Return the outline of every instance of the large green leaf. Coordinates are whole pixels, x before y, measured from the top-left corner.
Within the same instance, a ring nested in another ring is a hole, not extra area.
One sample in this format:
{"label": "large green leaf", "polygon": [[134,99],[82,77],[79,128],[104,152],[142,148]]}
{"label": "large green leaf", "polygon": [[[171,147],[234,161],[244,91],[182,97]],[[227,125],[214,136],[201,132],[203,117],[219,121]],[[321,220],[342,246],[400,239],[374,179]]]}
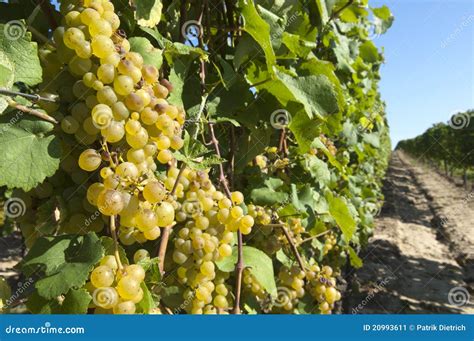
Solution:
{"label": "large green leaf", "polygon": [[66,294],[63,303],[62,301],[61,309],[55,313],[66,314],[86,314],[90,303],[92,298],[88,291],[83,288],[75,289],[71,290]]}
{"label": "large green leaf", "polygon": [[259,14],[252,0],[239,0],[239,6],[241,10],[241,14],[244,19],[244,25],[243,29],[256,41],[264,52],[267,65],[269,71],[272,73],[273,67],[276,63],[276,58],[272,46],[272,39],[269,25]]}
{"label": "large green leaf", "polygon": [[[248,246],[243,246],[243,259],[245,267],[249,269],[252,274],[268,293],[275,296],[277,292],[274,276],[273,264],[271,258],[261,250]],[[234,247],[232,255],[216,263],[218,268],[222,271],[226,272],[230,272],[234,271],[237,260],[237,247]]]}
{"label": "large green leaf", "polygon": [[315,156],[311,155],[307,155],[304,160],[304,165],[305,169],[309,172],[314,179],[322,185],[327,184],[330,180],[330,172],[327,163],[319,159]]}
{"label": "large green leaf", "polygon": [[10,60],[14,65],[14,82],[22,82],[31,86],[38,84],[42,81],[42,70],[38,56],[37,44],[31,41],[31,34],[26,31],[26,23],[18,21],[14,21],[7,24],[0,24],[0,49]]}
{"label": "large green leaf", "polygon": [[[0,88],[7,89],[11,89],[14,82],[14,65],[3,51],[0,50]],[[2,94],[0,97],[0,114],[8,107],[8,103]]]}
{"label": "large green leaf", "polygon": [[63,294],[67,293],[70,289],[82,287],[85,283],[91,270],[96,263],[100,260],[104,253],[103,248],[99,239],[95,234],[91,233],[83,236],[71,235],[63,235],[55,237],[39,238],[21,263],[21,267],[24,273],[28,276],[35,274],[41,274],[41,277],[35,284],[38,294],[46,299],[51,299]]}
{"label": "large green leaf", "polygon": [[343,199],[334,196],[329,191],[327,196],[326,194],[326,198],[329,204],[329,212],[332,218],[334,219],[341,230],[346,240],[346,241],[350,241],[353,235],[356,230],[356,222],[353,217],[347,205]]}
{"label": "large green leaf", "polygon": [[47,177],[53,175],[59,167],[61,152],[60,142],[58,138],[52,135],[53,124],[41,120],[20,112],[11,112],[0,117],[0,160],[0,185],[4,185],[11,188],[14,187],[21,188],[27,191],[39,184]]}
{"label": "large green leaf", "polygon": [[56,297],[49,299],[47,299],[39,295],[38,292],[34,292],[29,297],[26,305],[30,312],[36,314],[86,314],[92,298],[88,291],[83,288],[78,289],[72,289],[60,300]]}

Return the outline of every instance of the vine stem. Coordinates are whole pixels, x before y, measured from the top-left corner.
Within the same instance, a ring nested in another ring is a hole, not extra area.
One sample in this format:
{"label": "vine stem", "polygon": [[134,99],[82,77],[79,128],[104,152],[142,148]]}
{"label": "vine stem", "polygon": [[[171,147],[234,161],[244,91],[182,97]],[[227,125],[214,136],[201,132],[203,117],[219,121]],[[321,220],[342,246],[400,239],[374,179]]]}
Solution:
{"label": "vine stem", "polygon": [[326,231],[325,231],[313,236],[307,238],[301,241],[298,245],[300,245],[311,240],[318,238],[330,232],[332,230],[330,229]]}
{"label": "vine stem", "polygon": [[[162,276],[165,272],[164,271],[164,265],[166,254],[167,246],[168,244],[171,231],[171,226],[170,226],[163,228],[163,232],[162,234],[158,252],[159,264],[159,269]],[[182,163],[178,174],[176,180],[170,193],[170,196],[172,196],[176,193],[177,186],[184,170],[186,165],[185,163]]]}
{"label": "vine stem", "polygon": [[317,42],[316,46],[316,50],[319,50],[320,46],[322,42],[322,37],[324,33],[326,28],[330,22],[338,17],[340,13],[346,9],[348,7],[355,1],[353,0],[349,0],[347,3],[338,10],[332,13],[330,17],[324,26],[321,30],[320,34],[318,34]]}
{"label": "vine stem", "polygon": [[[240,314],[240,303],[242,282],[243,272],[245,266],[243,259],[243,241],[242,234],[240,230],[237,231],[238,243],[238,257],[237,262],[235,266],[236,277],[235,296],[235,304],[233,310],[233,314]],[[229,199],[231,198],[231,192],[228,186],[227,179],[225,178],[224,169],[221,162],[219,165],[219,180],[226,194]],[[221,158],[219,143],[215,135],[213,124],[209,122],[209,128],[211,136],[211,142],[214,146],[217,156]]]}
{"label": "vine stem", "polygon": [[56,100],[48,98],[43,97],[37,94],[28,94],[20,92],[8,90],[3,88],[0,88],[0,94],[11,96],[20,96],[31,100],[35,102],[40,101],[55,102],[56,102]]}
{"label": "vine stem", "polygon": [[233,311],[233,314],[241,314],[240,306],[240,302],[242,282],[243,272],[244,268],[243,253],[243,240],[241,232],[239,228],[238,233],[238,260],[235,267],[236,275],[235,299],[235,303]]}
{"label": "vine stem", "polygon": [[[240,314],[240,300],[244,265],[243,258],[243,243],[241,231],[237,230],[238,242],[238,259],[235,268],[236,276],[235,299],[235,304],[233,310],[233,314]],[[219,180],[227,197],[231,200],[231,192],[229,188],[222,163],[219,163]],[[214,127],[212,123],[208,123],[209,130],[211,135],[211,143],[214,147],[216,153],[219,158],[221,158],[219,143],[215,135]],[[201,59],[201,67],[200,74],[202,95],[204,96],[206,92],[206,69],[205,61]],[[208,6],[208,1],[204,0],[202,10],[198,22],[201,24],[205,11]],[[201,48],[204,48],[203,34],[201,34],[199,38],[199,43]],[[209,25],[209,21],[206,21],[207,25]],[[209,33],[209,27],[207,27],[208,31]]]}
{"label": "vine stem", "polygon": [[51,123],[57,124],[58,122],[57,120],[47,114],[44,113],[39,111],[25,106],[18,103],[13,100],[9,99],[7,99],[8,103],[9,106],[16,109],[28,114],[35,116],[43,120],[47,121]]}
{"label": "vine stem", "polygon": [[303,261],[295,243],[294,242],[285,226],[283,225],[284,226],[279,226],[281,227],[286,238],[290,244],[292,250],[298,262],[301,269],[301,270],[305,271],[305,267]]}
{"label": "vine stem", "polygon": [[123,266],[120,258],[119,249],[119,244],[117,238],[117,232],[115,215],[111,215],[113,216],[110,216],[110,232],[113,239],[114,245],[114,256],[115,256],[119,271],[123,271]]}

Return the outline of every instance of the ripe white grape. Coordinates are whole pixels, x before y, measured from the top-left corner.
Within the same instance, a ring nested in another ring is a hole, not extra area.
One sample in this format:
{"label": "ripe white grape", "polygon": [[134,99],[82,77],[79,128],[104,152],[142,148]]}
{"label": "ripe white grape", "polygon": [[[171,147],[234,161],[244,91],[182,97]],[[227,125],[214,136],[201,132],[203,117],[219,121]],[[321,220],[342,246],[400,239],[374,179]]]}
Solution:
{"label": "ripe white grape", "polygon": [[92,149],[85,149],[81,154],[78,161],[80,168],[86,171],[93,171],[97,169],[100,165],[102,160],[100,155],[96,150]]}

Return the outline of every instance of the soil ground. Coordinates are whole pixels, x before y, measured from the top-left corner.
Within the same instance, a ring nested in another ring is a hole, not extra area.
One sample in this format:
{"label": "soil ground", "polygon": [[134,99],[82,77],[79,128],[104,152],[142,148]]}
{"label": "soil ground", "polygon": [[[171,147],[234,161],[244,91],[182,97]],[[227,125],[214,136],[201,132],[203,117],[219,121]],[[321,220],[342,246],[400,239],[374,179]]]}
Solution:
{"label": "soil ground", "polygon": [[345,296],[344,313],[372,314],[434,313],[459,313],[470,314],[474,313],[474,300],[469,297],[473,295],[474,281],[474,192],[468,192],[432,169],[424,167],[400,152],[394,152],[384,185],[385,204],[376,222],[376,227],[368,247],[362,255],[364,266],[350,275],[350,284]]}

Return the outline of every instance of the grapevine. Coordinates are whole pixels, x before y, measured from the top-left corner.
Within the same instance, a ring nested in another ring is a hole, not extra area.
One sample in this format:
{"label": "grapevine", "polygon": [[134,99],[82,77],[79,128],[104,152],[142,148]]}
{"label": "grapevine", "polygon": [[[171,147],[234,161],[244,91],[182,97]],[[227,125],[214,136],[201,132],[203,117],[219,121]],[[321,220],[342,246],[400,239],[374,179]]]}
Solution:
{"label": "grapevine", "polygon": [[[23,275],[34,279],[34,289],[24,300],[26,310],[33,313],[141,314],[334,313],[343,297],[339,282],[348,266],[360,267],[362,262],[357,255],[371,234],[374,216],[382,204],[381,185],[390,149],[384,105],[378,91],[379,69],[384,57],[369,38],[371,29],[386,30],[394,20],[388,8],[371,9],[359,1],[315,5],[302,1],[264,5],[242,0],[211,10],[211,1],[160,1],[62,0],[58,6],[42,4],[42,13],[50,26],[47,30],[35,29],[13,42],[27,46],[33,71],[29,78],[12,72],[0,91],[0,143],[14,145],[0,164],[0,185],[5,187],[5,199],[22,203],[21,215],[5,213],[8,222],[22,234],[28,252],[20,265]],[[11,38],[1,26],[0,62],[21,64],[21,58],[3,44]],[[198,34],[190,37],[189,24]],[[19,160],[17,168],[11,168],[12,160]],[[372,22],[369,11],[378,18]]]}

